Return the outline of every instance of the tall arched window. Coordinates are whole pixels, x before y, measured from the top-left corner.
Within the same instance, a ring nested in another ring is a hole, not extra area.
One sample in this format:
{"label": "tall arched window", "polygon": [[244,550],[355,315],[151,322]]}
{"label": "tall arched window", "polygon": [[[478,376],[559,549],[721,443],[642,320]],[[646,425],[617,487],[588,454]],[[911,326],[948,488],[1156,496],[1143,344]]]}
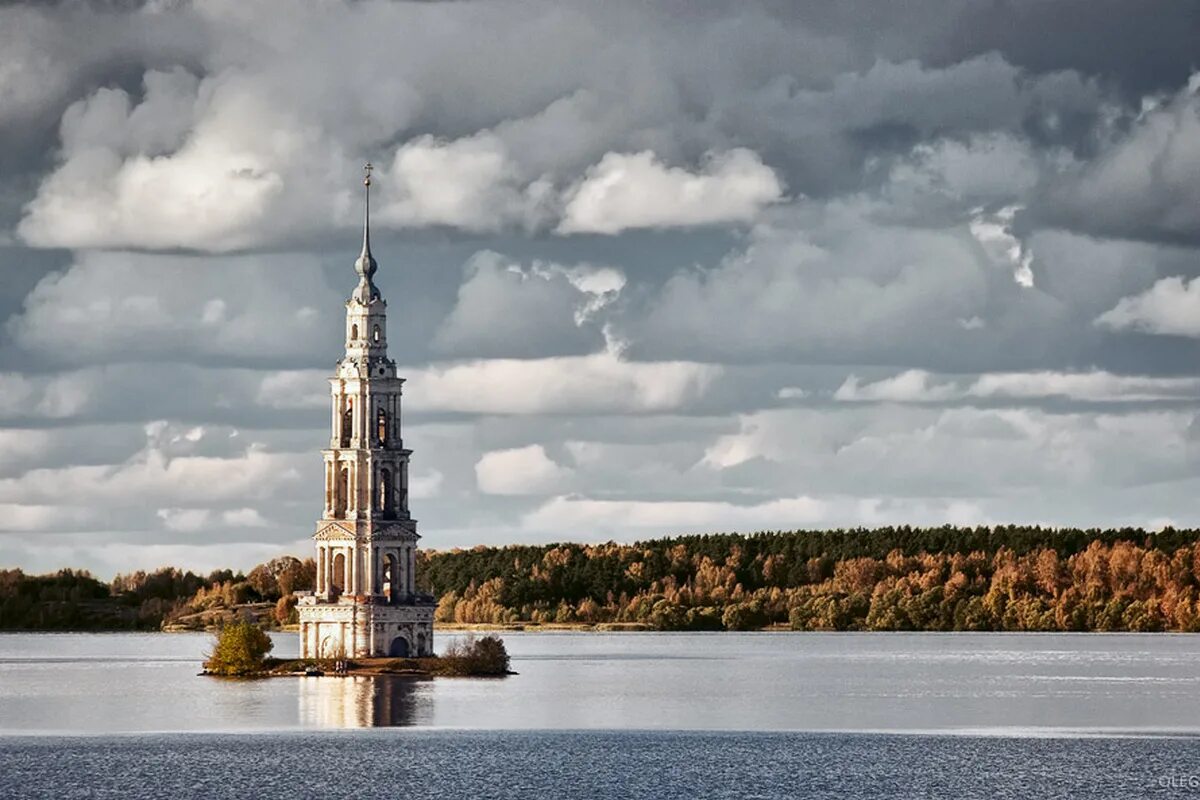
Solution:
{"label": "tall arched window", "polygon": [[388,425],[387,414],[385,410],[380,408],[377,413],[377,440],[380,445],[387,443],[388,433]]}
{"label": "tall arched window", "polygon": [[393,501],[392,472],[387,469],[382,469],[380,475],[380,481],[378,490],[377,507],[386,515],[391,514]]}
{"label": "tall arched window", "polygon": [[353,399],[348,397],[345,411],[342,418],[341,447],[348,447],[351,441],[353,426]]}
{"label": "tall arched window", "polygon": [[350,336],[351,340],[358,340],[358,328],[357,324],[353,324],[351,330],[351,334]]}
{"label": "tall arched window", "polygon": [[332,574],[332,588],[335,594],[340,594],[344,591],[346,584],[346,559],[344,553],[339,553],[334,556]]}
{"label": "tall arched window", "polygon": [[379,325],[374,325],[372,333],[372,336],[374,343],[379,343],[381,338],[381,330]]}
{"label": "tall arched window", "polygon": [[347,467],[341,467],[338,472],[337,479],[334,490],[334,505],[333,512],[335,517],[344,517],[346,513],[348,496],[349,496],[349,476]]}

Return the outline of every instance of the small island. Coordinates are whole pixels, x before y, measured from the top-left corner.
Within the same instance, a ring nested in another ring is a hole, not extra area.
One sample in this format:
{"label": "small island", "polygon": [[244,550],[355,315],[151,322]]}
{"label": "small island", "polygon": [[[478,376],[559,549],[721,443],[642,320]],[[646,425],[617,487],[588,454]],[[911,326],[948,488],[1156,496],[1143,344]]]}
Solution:
{"label": "small island", "polygon": [[264,630],[247,620],[227,624],[219,631],[212,651],[206,657],[202,674],[219,677],[249,678],[296,676],[405,676],[417,678],[436,677],[501,677],[512,674],[509,657],[502,639],[492,634],[477,639],[471,636],[449,646],[444,654],[415,657],[347,657],[283,659],[268,656],[274,644]]}

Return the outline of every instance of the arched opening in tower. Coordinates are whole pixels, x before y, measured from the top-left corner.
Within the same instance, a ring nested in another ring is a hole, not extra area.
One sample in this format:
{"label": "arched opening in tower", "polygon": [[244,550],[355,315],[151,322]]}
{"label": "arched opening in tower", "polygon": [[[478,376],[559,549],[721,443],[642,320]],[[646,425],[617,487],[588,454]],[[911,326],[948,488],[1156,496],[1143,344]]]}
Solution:
{"label": "arched opening in tower", "polygon": [[331,594],[335,596],[340,595],[344,590],[346,579],[346,561],[344,553],[339,553],[334,556],[332,567],[332,576],[331,580],[332,590]]}
{"label": "arched opening in tower", "polygon": [[348,397],[346,408],[342,417],[341,434],[341,447],[350,447],[353,427],[353,399]]}
{"label": "arched opening in tower", "polygon": [[393,485],[392,474],[389,469],[382,469],[380,475],[379,494],[377,508],[386,516],[391,516],[393,509]]}
{"label": "arched opening in tower", "polygon": [[383,593],[388,603],[393,602],[399,598],[399,561],[393,553],[386,553],[383,559]]}
{"label": "arched opening in tower", "polygon": [[349,493],[349,472],[347,467],[341,467],[338,472],[337,480],[335,485],[333,513],[335,517],[345,517],[347,508],[347,500]]}

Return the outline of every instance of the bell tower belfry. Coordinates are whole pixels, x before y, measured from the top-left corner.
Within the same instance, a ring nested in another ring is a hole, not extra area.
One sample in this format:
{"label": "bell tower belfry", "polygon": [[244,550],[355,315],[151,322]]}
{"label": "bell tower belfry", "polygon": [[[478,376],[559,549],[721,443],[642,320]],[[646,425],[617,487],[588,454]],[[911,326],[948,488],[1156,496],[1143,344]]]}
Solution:
{"label": "bell tower belfry", "polygon": [[316,529],[317,575],[315,592],[299,599],[301,658],[316,658],[429,655],[432,651],[434,597],[417,592],[415,581],[416,550],[419,537],[408,504],[408,468],[411,451],[404,447],[400,423],[403,378],[397,377],[395,363],[387,355],[386,303],[372,280],[378,268],[369,244],[371,164],[366,164],[363,248],[354,265],[359,281],[346,303],[345,352],[329,381],[331,390],[330,437],[324,458],[324,510]]}

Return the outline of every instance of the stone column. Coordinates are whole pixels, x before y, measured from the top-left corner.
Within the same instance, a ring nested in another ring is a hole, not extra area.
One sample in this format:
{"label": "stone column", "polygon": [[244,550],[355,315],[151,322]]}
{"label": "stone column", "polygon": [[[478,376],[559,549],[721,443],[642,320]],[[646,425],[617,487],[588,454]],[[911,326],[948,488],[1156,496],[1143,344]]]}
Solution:
{"label": "stone column", "polygon": [[336,447],[340,446],[340,404],[338,394],[331,394],[331,447]]}
{"label": "stone column", "polygon": [[363,588],[363,593],[369,595],[375,594],[374,587],[373,547],[369,545],[363,549],[363,556],[364,562],[363,569],[363,573],[366,583]]}
{"label": "stone column", "polygon": [[323,593],[325,589],[324,570],[324,566],[325,558],[323,545],[318,544],[317,549],[317,556],[316,577],[315,581],[316,587],[316,593],[319,595]]}
{"label": "stone column", "polygon": [[352,446],[359,447],[363,447],[363,422],[365,397],[361,389],[355,399],[353,417]]}
{"label": "stone column", "polygon": [[333,548],[327,545],[325,554],[326,558],[326,567],[325,569],[326,583],[325,582],[327,592],[331,590],[334,584],[334,567],[335,553]]}
{"label": "stone column", "polygon": [[408,589],[412,594],[416,595],[416,545],[408,545]]}
{"label": "stone column", "polygon": [[324,517],[329,518],[332,514],[334,504],[336,471],[333,459],[325,461],[325,506]]}

